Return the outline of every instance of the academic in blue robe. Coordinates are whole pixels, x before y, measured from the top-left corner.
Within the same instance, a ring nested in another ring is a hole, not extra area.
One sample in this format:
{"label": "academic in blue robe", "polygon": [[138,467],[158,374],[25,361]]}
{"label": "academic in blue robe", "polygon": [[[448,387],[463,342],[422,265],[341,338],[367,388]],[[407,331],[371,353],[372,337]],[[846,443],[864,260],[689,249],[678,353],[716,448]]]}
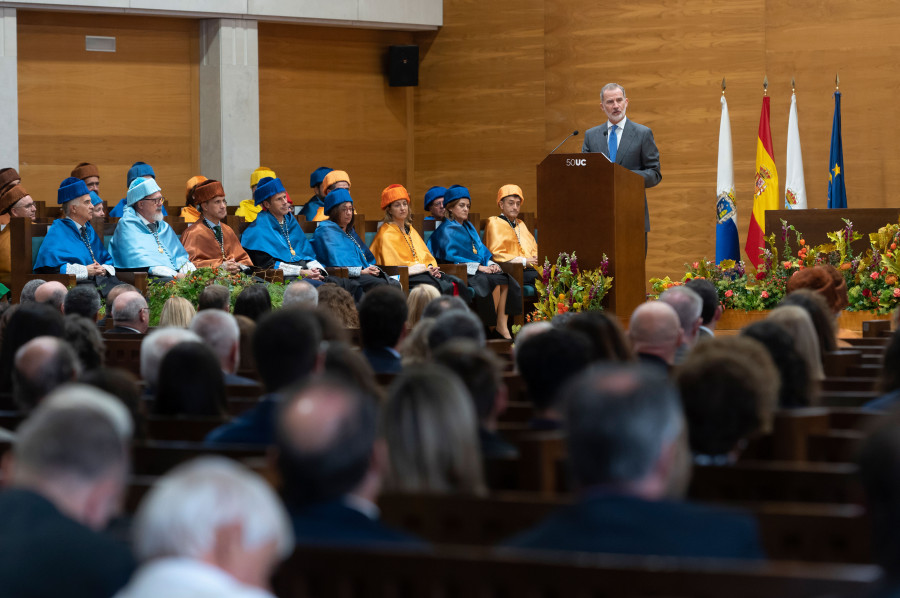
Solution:
{"label": "academic in blue robe", "polygon": [[[288,264],[317,260],[316,255],[305,234],[293,215],[289,214],[285,216],[290,247],[285,237],[282,228],[275,217],[268,210],[263,210],[251,224],[245,229],[241,238],[241,244],[254,260],[254,264],[260,267],[269,267],[268,265],[258,264],[253,252],[262,252],[272,257],[277,262],[283,262]],[[295,253],[291,254],[291,247]]]}
{"label": "academic in blue robe", "polygon": [[492,258],[492,254],[483,243],[473,225],[467,221],[461,224],[451,219],[446,219],[435,230],[428,239],[427,245],[432,254],[439,262],[456,264],[476,262],[482,266],[487,266]]}
{"label": "academic in blue robe", "polygon": [[95,261],[102,265],[113,265],[113,259],[90,224],[86,225],[87,236],[90,250],[81,237],[77,223],[68,218],[55,219],[49,228],[35,260],[34,268],[53,268],[58,271],[65,264],[72,264],[91,265]]}
{"label": "academic in blue robe", "polygon": [[305,217],[307,221],[312,221],[316,216],[319,209],[324,207],[324,200],[315,195],[299,210],[299,214]]}
{"label": "academic in blue robe", "polygon": [[364,268],[375,265],[375,257],[352,227],[348,236],[337,224],[330,220],[321,221],[316,229],[312,243],[320,262],[327,267],[359,267]]}
{"label": "academic in blue robe", "polygon": [[[124,210],[126,206],[126,199],[122,198],[117,205],[110,210],[108,216],[113,217],[121,218],[124,214]],[[163,216],[168,216],[165,206],[162,206],[162,212]]]}
{"label": "academic in blue robe", "polygon": [[161,266],[178,270],[189,261],[189,256],[171,227],[164,221],[158,222],[158,242],[139,214],[131,207],[126,207],[123,215],[117,224],[113,238],[110,242],[109,250],[116,268],[131,269],[140,269]]}

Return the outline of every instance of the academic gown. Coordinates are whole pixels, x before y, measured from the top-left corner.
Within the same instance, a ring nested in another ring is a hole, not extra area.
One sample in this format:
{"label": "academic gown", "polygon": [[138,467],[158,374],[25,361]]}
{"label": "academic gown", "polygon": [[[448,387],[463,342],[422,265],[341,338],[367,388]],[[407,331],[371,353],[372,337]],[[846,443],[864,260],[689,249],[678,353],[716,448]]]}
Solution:
{"label": "academic gown", "polygon": [[[126,198],[122,198],[115,207],[110,210],[108,214],[109,217],[113,217],[120,218],[124,216],[125,210],[127,203]],[[162,206],[162,212],[163,216],[168,216],[165,206]]]}
{"label": "academic gown", "polygon": [[290,245],[289,245],[277,220],[270,212],[263,210],[251,224],[244,231],[241,239],[241,243],[256,267],[263,268],[275,267],[280,262],[291,264],[316,260],[317,256],[296,219],[293,215],[289,214],[285,217]]}
{"label": "academic gown", "polygon": [[164,221],[158,222],[158,234],[154,236],[139,214],[131,207],[127,207],[118,223],[109,247],[113,262],[117,268],[132,269],[140,269],[158,266],[170,268],[177,271],[189,261],[189,256],[171,227]]}
{"label": "academic gown", "polygon": [[320,262],[327,267],[358,267],[365,268],[376,264],[375,257],[352,227],[348,236],[337,224],[330,220],[325,220],[320,223],[316,229],[312,243]]}
{"label": "academic gown", "polygon": [[521,220],[517,219],[515,223],[515,228],[503,217],[493,216],[488,219],[485,228],[485,237],[484,242],[493,255],[493,259],[498,262],[507,262],[519,257],[532,258],[537,258],[538,252],[538,246],[534,237]]}
{"label": "academic gown", "polygon": [[190,225],[182,234],[181,241],[191,260],[196,267],[220,267],[224,261],[229,260],[248,267],[254,265],[230,226],[220,223],[222,232],[223,244],[220,245],[214,233],[202,219]]}
{"label": "academic gown", "polygon": [[324,200],[315,195],[299,210],[299,214],[304,216],[307,221],[322,221],[327,218],[324,212]]}
{"label": "academic gown", "polygon": [[113,265],[113,259],[90,224],[85,225],[90,249],[85,244],[79,232],[77,223],[68,218],[60,218],[53,221],[38,252],[33,269],[37,271],[42,268],[51,268],[58,273],[65,264],[79,264],[87,266],[96,262],[102,265]]}
{"label": "academic gown", "polygon": [[[384,223],[379,228],[370,248],[378,264],[388,266],[412,266],[418,264],[437,266],[437,262],[431,254],[422,238],[414,228],[410,226],[408,234],[404,232],[394,223]],[[463,287],[460,280],[445,273],[439,279],[426,272],[408,276],[410,289],[422,284],[426,284],[435,288],[444,295],[453,295],[455,282]]]}

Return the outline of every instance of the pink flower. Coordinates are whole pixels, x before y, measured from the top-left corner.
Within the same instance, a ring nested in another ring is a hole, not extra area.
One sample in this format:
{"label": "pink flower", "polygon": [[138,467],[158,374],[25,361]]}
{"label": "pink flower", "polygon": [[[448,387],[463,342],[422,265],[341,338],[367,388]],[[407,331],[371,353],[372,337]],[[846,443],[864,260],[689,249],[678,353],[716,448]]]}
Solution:
{"label": "pink flower", "polygon": [[893,296],[896,298],[900,298],[900,287],[896,287],[893,291]]}
{"label": "pink flower", "polygon": [[733,296],[733,292],[732,290],[728,290],[725,292],[725,296],[729,298]]}
{"label": "pink flower", "polygon": [[880,275],[879,272],[872,272],[870,276],[871,279],[876,280],[878,279]]}
{"label": "pink flower", "polygon": [[694,262],[693,261],[692,266],[695,269],[699,269],[700,264],[698,263],[700,262]]}
{"label": "pink flower", "polygon": [[762,291],[761,296],[764,300],[765,299],[769,298],[769,295],[767,291]]}

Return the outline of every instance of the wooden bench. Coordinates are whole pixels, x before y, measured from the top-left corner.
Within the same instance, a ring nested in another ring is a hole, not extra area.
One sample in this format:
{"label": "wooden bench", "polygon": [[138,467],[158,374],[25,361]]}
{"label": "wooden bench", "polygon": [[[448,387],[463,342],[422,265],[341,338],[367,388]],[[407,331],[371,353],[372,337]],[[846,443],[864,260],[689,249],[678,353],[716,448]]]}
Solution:
{"label": "wooden bench", "polygon": [[505,598],[523,597],[534,598],[632,598],[636,597],[747,598],[795,598],[837,596],[863,596],[871,592],[879,575],[879,568],[869,565],[834,565],[716,560],[683,560],[667,558],[580,554],[576,555],[522,554],[468,547],[441,547],[433,551],[411,552],[371,551],[317,547],[297,547],[292,556],[280,566],[273,579],[274,593],[282,598]]}
{"label": "wooden bench", "polygon": [[262,458],[265,454],[266,447],[251,445],[213,445],[196,442],[162,441],[149,440],[133,442],[132,451],[132,470],[137,475],[159,476],[164,474],[175,466],[202,455],[219,455],[239,461]]}

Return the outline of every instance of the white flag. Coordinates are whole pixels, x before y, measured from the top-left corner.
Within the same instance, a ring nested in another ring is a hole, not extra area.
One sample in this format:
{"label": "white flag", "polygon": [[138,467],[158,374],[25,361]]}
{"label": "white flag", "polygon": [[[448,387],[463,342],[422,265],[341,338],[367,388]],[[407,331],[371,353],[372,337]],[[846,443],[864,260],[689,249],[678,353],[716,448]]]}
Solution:
{"label": "white flag", "polygon": [[726,100],[723,93],[720,101],[722,110],[720,123],[716,197],[716,264],[720,263],[724,260],[740,260],[740,254],[737,225],[737,216],[735,202],[732,145],[730,121]]}
{"label": "white flag", "polygon": [[787,137],[785,193],[785,209],[807,209],[807,203],[799,129],[795,94],[792,94]]}

